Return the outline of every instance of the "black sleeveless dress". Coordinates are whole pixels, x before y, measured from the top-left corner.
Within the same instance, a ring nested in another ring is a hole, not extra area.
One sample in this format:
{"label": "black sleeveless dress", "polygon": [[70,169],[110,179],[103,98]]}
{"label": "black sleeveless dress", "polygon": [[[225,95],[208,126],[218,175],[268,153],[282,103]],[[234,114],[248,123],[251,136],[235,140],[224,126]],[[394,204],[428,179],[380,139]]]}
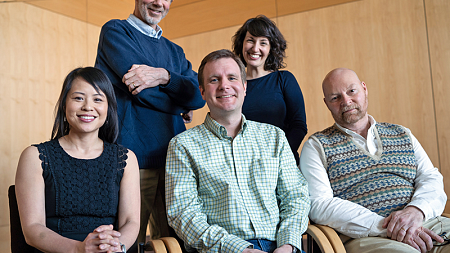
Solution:
{"label": "black sleeveless dress", "polygon": [[46,226],[57,233],[65,237],[84,242],[85,237],[100,225],[113,225],[117,231],[117,220],[120,184],[126,164],[128,150],[122,146],[104,142],[104,149],[101,155],[94,159],[77,159],[67,154],[60,145],[58,140],[53,140],[36,145],[39,151],[39,157],[42,162],[43,174],[45,185]]}

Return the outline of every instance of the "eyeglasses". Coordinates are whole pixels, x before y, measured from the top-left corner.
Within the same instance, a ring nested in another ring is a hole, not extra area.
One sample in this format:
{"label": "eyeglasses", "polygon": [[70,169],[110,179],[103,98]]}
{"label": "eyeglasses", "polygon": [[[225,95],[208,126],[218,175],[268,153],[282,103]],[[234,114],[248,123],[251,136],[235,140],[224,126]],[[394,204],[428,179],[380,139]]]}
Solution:
{"label": "eyeglasses", "polygon": [[450,243],[450,238],[448,238],[447,233],[448,232],[442,232],[443,228],[442,225],[442,221],[438,218],[440,217],[437,217],[440,224],[440,229],[441,233],[437,235],[439,236],[445,241],[442,243],[436,242],[438,241],[433,240],[433,245],[436,246],[442,246],[446,245]]}

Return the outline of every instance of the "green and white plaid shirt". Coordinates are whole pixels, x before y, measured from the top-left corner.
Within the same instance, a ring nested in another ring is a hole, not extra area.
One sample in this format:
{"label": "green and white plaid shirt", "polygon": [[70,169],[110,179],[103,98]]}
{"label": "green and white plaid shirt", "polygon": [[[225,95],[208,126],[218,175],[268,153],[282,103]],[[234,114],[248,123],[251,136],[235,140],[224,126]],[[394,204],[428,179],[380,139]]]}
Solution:
{"label": "green and white plaid shirt", "polygon": [[173,138],[169,145],[166,164],[166,198],[169,223],[185,243],[201,252],[240,252],[252,245],[246,239],[264,239],[276,241],[278,246],[290,244],[300,249],[302,235],[307,228],[310,205],[307,182],[297,167],[293,154],[282,130],[272,125],[249,121],[243,116],[240,132],[234,139],[228,136],[226,129],[210,117],[208,112],[204,123],[180,134]]}

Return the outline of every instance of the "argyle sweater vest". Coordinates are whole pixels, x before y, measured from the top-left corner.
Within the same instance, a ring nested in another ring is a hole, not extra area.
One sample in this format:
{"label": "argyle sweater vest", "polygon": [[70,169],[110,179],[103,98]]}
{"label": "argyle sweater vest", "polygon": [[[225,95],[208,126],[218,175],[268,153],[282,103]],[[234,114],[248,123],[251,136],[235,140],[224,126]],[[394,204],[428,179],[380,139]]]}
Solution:
{"label": "argyle sweater vest", "polygon": [[335,125],[311,136],[322,144],[325,156],[321,159],[324,161],[334,196],[361,205],[382,216],[386,217],[394,211],[401,210],[409,203],[414,191],[413,185],[416,174],[416,166],[413,146],[409,136],[402,126],[385,123],[377,123],[375,127],[375,133],[378,150],[374,156],[354,142],[352,137],[343,132]]}

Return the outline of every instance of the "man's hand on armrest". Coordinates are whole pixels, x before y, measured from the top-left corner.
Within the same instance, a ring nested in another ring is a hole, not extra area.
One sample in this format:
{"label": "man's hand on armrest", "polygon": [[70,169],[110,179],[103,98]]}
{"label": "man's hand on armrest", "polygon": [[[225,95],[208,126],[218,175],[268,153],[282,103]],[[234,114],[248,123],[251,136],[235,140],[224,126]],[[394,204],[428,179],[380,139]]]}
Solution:
{"label": "man's hand on armrest", "polygon": [[383,228],[387,228],[387,237],[400,242],[403,242],[411,246],[424,253],[433,247],[432,239],[441,242],[444,240],[432,231],[428,229],[422,227],[424,216],[423,212],[416,207],[412,206],[405,207],[405,209],[391,213],[384,221]]}
{"label": "man's hand on armrest", "polygon": [[162,68],[156,68],[145,65],[138,65],[134,64],[128,71],[128,73],[123,76],[122,82],[127,85],[128,89],[134,95],[138,94],[138,93],[147,88],[151,88],[163,84],[167,84],[170,79],[169,73],[166,69]]}

